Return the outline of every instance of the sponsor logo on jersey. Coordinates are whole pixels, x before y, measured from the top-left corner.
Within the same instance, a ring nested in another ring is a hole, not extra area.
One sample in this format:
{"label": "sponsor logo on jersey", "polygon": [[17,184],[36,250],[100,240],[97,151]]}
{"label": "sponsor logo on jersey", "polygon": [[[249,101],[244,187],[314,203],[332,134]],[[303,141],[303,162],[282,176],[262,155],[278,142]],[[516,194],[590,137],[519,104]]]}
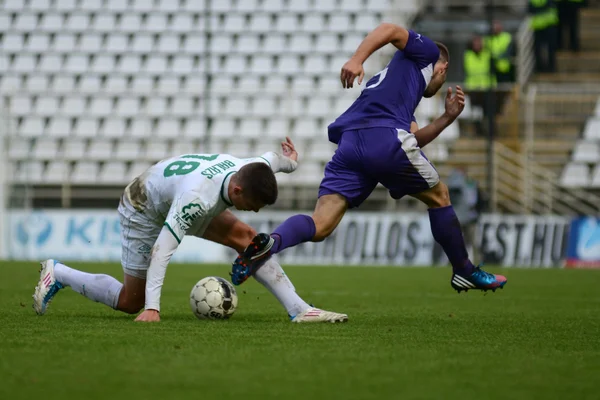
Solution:
{"label": "sponsor logo on jersey", "polygon": [[201,216],[202,208],[200,204],[195,203],[191,203],[183,207],[180,214],[176,215],[175,219],[182,228],[186,230],[192,225],[197,218]]}

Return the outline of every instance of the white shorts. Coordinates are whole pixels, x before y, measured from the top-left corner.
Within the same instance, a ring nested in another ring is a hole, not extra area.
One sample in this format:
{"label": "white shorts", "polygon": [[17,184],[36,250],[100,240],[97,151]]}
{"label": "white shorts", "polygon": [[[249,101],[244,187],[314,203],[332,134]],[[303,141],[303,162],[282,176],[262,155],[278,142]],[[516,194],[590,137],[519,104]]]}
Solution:
{"label": "white shorts", "polygon": [[[121,258],[121,262],[124,273],[131,276],[142,279],[146,279],[147,271],[149,267],[151,258],[151,251],[164,225],[154,221],[135,209],[132,205],[131,206],[125,197],[121,199],[118,209],[120,216],[121,238],[122,249]],[[205,218],[195,229],[194,236],[201,237],[213,218]]]}
{"label": "white shorts", "polygon": [[125,274],[142,279],[146,279],[146,273],[150,263],[151,250],[157,239],[162,227],[144,216],[144,214],[134,209],[133,206],[124,203],[127,199],[122,199],[119,205],[118,210],[120,216],[121,238],[122,249],[121,256],[121,263]]}

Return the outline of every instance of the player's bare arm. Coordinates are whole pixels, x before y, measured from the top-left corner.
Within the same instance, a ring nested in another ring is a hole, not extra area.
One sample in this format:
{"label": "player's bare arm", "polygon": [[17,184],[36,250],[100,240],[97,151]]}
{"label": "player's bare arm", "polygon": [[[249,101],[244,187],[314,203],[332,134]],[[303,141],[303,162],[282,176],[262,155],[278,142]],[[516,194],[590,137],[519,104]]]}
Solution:
{"label": "player's bare arm", "polygon": [[341,80],[343,88],[353,88],[354,78],[358,77],[358,84],[360,85],[364,77],[364,72],[363,63],[377,50],[388,44],[392,44],[400,50],[404,50],[409,38],[409,33],[407,29],[391,23],[382,23],[365,37],[350,60],[342,67],[341,74]]}
{"label": "player's bare arm", "polygon": [[439,117],[431,123],[415,132],[413,132],[417,140],[419,146],[422,148],[428,144],[440,135],[442,131],[455,121],[458,116],[462,113],[465,103],[465,96],[461,87],[457,85],[456,92],[453,96],[453,91],[451,87],[448,88],[445,100],[445,112]]}

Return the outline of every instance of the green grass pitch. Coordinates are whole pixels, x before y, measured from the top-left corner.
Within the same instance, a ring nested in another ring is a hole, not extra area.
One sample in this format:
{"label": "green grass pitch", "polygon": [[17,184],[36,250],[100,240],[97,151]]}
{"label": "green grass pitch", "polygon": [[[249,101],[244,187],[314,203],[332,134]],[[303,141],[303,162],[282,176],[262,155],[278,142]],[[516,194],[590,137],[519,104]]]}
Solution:
{"label": "green grass pitch", "polygon": [[[380,268],[286,267],[301,296],[318,306],[350,314],[348,324],[292,325],[275,299],[253,280],[238,288],[239,308],[230,321],[199,321],[192,315],[188,301],[191,288],[200,278],[210,275],[227,276],[227,266],[170,265],[162,298],[162,321],[158,324],[135,324],[132,317],[91,302],[68,289],[59,293],[45,316],[37,317],[31,307],[31,295],[38,276],[38,266],[32,263],[3,263],[0,287],[0,399],[204,399],[462,399],[600,399],[600,271],[503,269],[509,280],[506,289],[492,293],[473,292],[457,294],[449,286],[450,271],[446,268]],[[119,265],[75,263],[71,266],[92,272],[105,272],[121,279],[122,273]]]}

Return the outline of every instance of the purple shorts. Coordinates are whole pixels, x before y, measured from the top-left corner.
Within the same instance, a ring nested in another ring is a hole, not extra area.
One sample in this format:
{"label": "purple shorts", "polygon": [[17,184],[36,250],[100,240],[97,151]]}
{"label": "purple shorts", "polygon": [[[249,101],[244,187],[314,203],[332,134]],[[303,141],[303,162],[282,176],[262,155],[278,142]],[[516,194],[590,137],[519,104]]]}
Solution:
{"label": "purple shorts", "polygon": [[405,195],[420,193],[436,185],[439,181],[439,174],[422,152],[414,135],[403,130],[379,127],[354,130],[344,132],[338,144],[338,148],[330,161],[326,166],[323,179],[319,189],[319,197],[330,194],[340,194],[346,198],[351,208],[358,207],[363,201],[367,199],[378,183],[386,187],[394,199],[399,199]]}

